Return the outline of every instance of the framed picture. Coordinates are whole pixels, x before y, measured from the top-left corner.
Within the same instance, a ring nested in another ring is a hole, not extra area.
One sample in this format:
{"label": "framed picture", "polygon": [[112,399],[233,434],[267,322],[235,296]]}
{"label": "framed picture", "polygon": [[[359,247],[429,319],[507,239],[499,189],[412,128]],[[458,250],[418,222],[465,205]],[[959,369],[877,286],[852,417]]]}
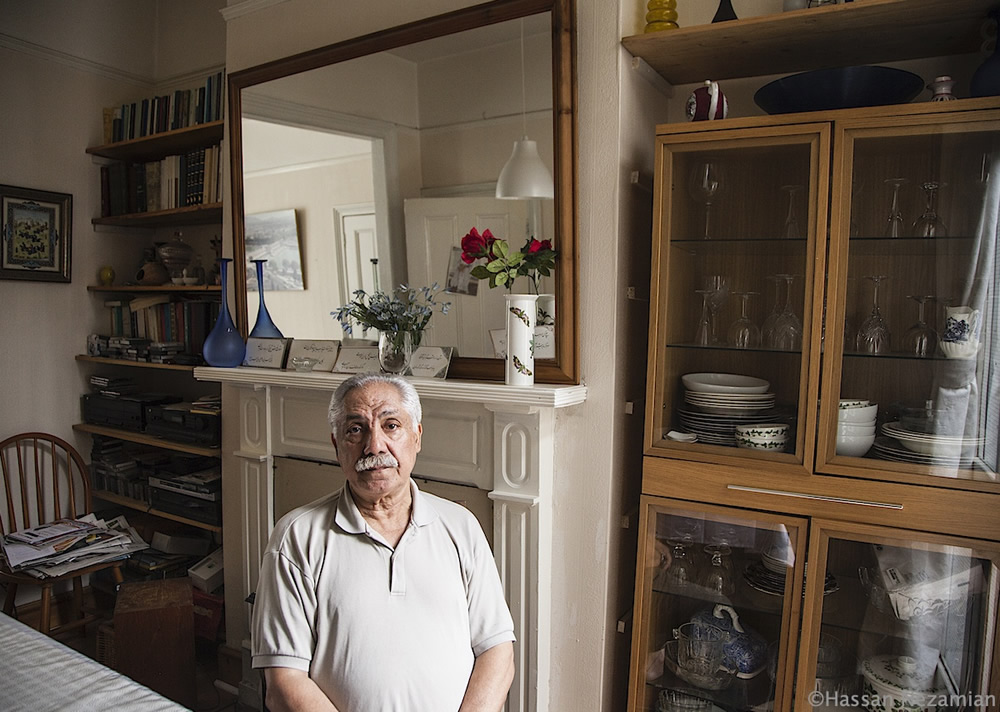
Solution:
{"label": "framed picture", "polygon": [[250,367],[282,369],[285,364],[285,359],[291,340],[290,338],[262,338],[252,337],[247,339],[246,350],[244,365]]}
{"label": "framed picture", "polygon": [[38,281],[71,282],[72,195],[67,194],[0,185],[0,202],[3,218],[0,246],[0,278]]}
{"label": "framed picture", "polygon": [[331,372],[337,360],[340,344],[338,340],[310,340],[294,339],[291,344],[286,361],[286,369],[298,370],[296,359],[311,359],[316,362],[311,367],[306,369],[318,372]]}
{"label": "framed picture", "polygon": [[287,209],[249,215],[245,219],[245,248],[247,263],[247,291],[257,291],[256,267],[250,260],[268,260],[263,266],[264,291],[304,290],[304,282],[300,246],[295,209]]}
{"label": "framed picture", "polygon": [[478,279],[472,276],[473,265],[467,264],[461,259],[462,250],[459,246],[451,249],[445,292],[449,293],[476,296],[478,291]]}

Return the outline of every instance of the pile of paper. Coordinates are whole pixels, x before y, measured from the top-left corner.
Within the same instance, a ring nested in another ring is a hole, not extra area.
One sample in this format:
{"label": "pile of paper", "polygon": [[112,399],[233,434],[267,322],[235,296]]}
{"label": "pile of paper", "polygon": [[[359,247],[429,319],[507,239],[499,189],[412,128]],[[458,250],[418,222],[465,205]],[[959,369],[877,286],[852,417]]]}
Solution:
{"label": "pile of paper", "polygon": [[897,619],[907,621],[914,617],[942,611],[957,601],[964,600],[970,593],[971,575],[975,569],[968,549],[959,547],[944,547],[939,551],[928,551],[920,549],[873,545],[882,575],[882,582]]}
{"label": "pile of paper", "polygon": [[117,559],[127,558],[131,553],[148,548],[147,544],[122,516],[106,521],[89,514],[78,519],[63,519],[12,533],[2,539],[3,554],[10,568],[40,578],[59,576],[93,565]]}

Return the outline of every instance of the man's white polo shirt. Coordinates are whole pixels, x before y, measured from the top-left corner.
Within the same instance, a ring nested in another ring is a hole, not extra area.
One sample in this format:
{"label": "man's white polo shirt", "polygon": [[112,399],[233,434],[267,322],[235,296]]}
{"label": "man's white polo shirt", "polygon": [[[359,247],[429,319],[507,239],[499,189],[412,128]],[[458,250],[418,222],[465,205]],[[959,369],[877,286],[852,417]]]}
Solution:
{"label": "man's white polo shirt", "polygon": [[347,487],[285,515],[275,527],[263,559],[255,601],[252,628],[253,667],[290,667],[308,672],[341,712],[420,712],[447,712],[460,706],[476,656],[498,644],[514,640],[513,624],[503,593],[493,556],[477,519],[461,505],[421,491],[410,481],[413,504],[411,522],[395,550],[363,519]]}

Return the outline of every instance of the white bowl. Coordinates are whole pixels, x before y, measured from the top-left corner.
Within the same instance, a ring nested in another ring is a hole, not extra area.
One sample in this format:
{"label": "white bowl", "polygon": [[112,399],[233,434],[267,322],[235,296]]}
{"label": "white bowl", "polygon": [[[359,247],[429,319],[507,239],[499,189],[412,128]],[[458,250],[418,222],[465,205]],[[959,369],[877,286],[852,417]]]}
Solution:
{"label": "white bowl", "polygon": [[862,399],[841,399],[839,402],[839,409],[846,409],[862,407],[870,405],[870,400]]}
{"label": "white bowl", "polygon": [[948,358],[953,359],[971,359],[976,357],[979,349],[979,340],[971,341],[955,342],[940,341],[939,345],[943,354]]}
{"label": "white bowl", "polygon": [[867,406],[843,409],[838,409],[838,421],[842,423],[865,423],[873,420],[877,417],[878,404],[872,404]]}
{"label": "white bowl", "polygon": [[776,440],[760,441],[736,437],[736,441],[739,448],[769,451],[776,452],[783,452],[787,444],[787,439]]}
{"label": "white bowl", "polygon": [[875,440],[875,433],[869,435],[838,435],[836,443],[836,454],[841,455],[859,457],[868,452]]}
{"label": "white bowl", "polygon": [[838,424],[838,434],[847,436],[854,435],[865,435],[874,434],[876,430],[874,421],[870,424],[862,424],[842,423]]}
{"label": "white bowl", "polygon": [[781,437],[782,438],[787,437],[789,425],[784,423],[767,423],[763,424],[754,424],[736,425],[735,430],[736,434],[752,438],[760,439]]}
{"label": "white bowl", "polygon": [[682,382],[688,390],[699,392],[724,393],[766,393],[770,385],[768,381],[753,377],[735,374],[721,373],[692,373],[681,376]]}

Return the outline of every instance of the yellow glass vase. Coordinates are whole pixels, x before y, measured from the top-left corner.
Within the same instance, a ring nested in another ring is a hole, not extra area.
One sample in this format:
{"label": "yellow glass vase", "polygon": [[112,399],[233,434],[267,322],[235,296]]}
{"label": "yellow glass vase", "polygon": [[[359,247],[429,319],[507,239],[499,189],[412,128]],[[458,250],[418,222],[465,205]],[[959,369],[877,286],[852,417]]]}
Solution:
{"label": "yellow glass vase", "polygon": [[676,0],[649,0],[647,3],[646,24],[644,28],[644,33],[656,32],[661,30],[678,29],[679,25],[677,24],[678,14],[676,8]]}

